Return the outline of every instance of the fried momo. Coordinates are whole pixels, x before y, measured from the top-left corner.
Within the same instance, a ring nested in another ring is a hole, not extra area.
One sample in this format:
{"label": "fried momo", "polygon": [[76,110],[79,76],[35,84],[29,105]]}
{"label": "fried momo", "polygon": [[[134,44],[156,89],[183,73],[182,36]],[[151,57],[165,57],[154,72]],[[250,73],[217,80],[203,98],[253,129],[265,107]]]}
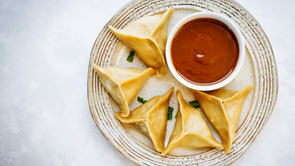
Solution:
{"label": "fried momo", "polygon": [[200,112],[195,108],[186,103],[183,98],[180,91],[177,91],[177,95],[179,106],[177,117],[174,129],[171,136],[168,144],[164,151],[160,155],[165,155],[169,152],[175,147],[180,146],[199,148],[202,147],[210,147],[223,148],[223,147],[220,143],[215,140],[210,129],[209,128]]}
{"label": "fried momo", "polygon": [[115,117],[120,121],[124,123],[132,123],[136,125],[145,135],[149,136],[153,143],[155,148],[158,152],[162,152],[164,149],[164,144],[166,132],[167,118],[169,103],[170,98],[174,88],[172,87],[166,94],[158,96],[156,96],[152,98],[145,103],[135,109],[135,110],[131,111],[130,116],[126,117],[122,117],[119,113],[115,113]]}
{"label": "fried momo", "polygon": [[130,114],[129,105],[133,98],[136,96],[140,89],[142,87],[149,77],[153,76],[155,73],[154,69],[150,68],[146,69],[128,68],[122,68],[114,66],[105,67],[101,67],[94,64],[93,63],[93,67],[96,71],[99,77],[99,79],[102,84],[112,97],[119,105],[120,106],[121,114],[122,117],[126,117]]}
{"label": "fried momo", "polygon": [[117,37],[127,46],[133,49],[139,57],[143,60],[146,65],[155,69],[158,77],[163,75],[167,73],[167,68],[164,56],[167,37],[168,22],[173,12],[172,7],[162,14],[158,14],[150,16],[146,16],[135,21],[131,23],[122,29],[117,29],[109,25],[109,27],[116,37]]}
{"label": "fried momo", "polygon": [[248,95],[252,89],[254,85],[250,85],[245,88],[239,91],[235,91],[220,89],[206,93],[200,91],[192,90],[195,97],[198,101],[202,110],[218,132],[222,140],[223,144],[226,154],[228,154],[232,148],[232,144],[235,138],[235,135],[240,115],[243,105]]}

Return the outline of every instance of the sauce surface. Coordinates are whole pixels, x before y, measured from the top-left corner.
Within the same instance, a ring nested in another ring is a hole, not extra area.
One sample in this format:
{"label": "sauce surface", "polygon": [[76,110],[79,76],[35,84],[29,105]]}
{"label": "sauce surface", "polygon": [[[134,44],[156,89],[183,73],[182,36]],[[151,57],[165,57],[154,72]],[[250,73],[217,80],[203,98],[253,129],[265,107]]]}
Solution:
{"label": "sauce surface", "polygon": [[237,40],[233,32],[229,29],[227,25],[217,20],[208,18],[199,19],[193,20],[183,25],[180,29],[175,35],[172,41],[171,50],[171,56],[173,64],[177,71],[183,78],[192,83],[200,85],[205,85],[218,83],[228,77],[232,72],[237,64],[239,52],[239,48]]}

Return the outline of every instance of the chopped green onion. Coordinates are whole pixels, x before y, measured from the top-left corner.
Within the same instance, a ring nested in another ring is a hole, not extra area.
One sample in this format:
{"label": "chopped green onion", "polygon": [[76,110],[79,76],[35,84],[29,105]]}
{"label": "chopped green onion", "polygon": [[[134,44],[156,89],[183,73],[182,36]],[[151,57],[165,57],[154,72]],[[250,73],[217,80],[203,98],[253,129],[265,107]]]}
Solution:
{"label": "chopped green onion", "polygon": [[169,106],[168,109],[168,114],[167,118],[168,120],[172,120],[172,115],[173,117],[172,111],[173,113],[173,108]]}
{"label": "chopped green onion", "polygon": [[138,96],[137,98],[137,102],[138,101],[144,104],[144,103],[148,101],[146,100],[145,100],[142,98]]}
{"label": "chopped green onion", "polygon": [[133,60],[135,52],[133,51],[132,50],[127,58],[127,61],[132,62],[133,62]]}
{"label": "chopped green onion", "polygon": [[200,106],[197,100],[194,101],[189,102],[189,104],[193,107],[197,108],[200,107]]}
{"label": "chopped green onion", "polygon": [[172,113],[168,113],[168,117],[167,118],[168,120],[172,120]]}
{"label": "chopped green onion", "polygon": [[173,108],[169,106],[168,111],[168,113],[172,113],[173,112]]}
{"label": "chopped green onion", "polygon": [[136,101],[143,102],[143,98],[142,98],[138,96],[137,99],[138,100]]}

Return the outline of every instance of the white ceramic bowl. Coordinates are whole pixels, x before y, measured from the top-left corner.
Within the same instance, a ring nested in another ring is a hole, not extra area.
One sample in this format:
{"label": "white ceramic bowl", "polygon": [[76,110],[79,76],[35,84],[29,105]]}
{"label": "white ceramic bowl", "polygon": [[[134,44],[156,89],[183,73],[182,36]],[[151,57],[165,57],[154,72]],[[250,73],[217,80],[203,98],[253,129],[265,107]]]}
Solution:
{"label": "white ceramic bowl", "polygon": [[[226,85],[232,81],[236,76],[240,70],[242,66],[245,56],[245,47],[244,40],[240,31],[236,25],[228,18],[222,15],[216,13],[208,12],[199,12],[190,15],[184,18],[177,23],[173,28],[168,37],[166,45],[166,58],[168,66],[171,72],[176,79],[181,83],[187,87],[195,90],[208,91],[217,89],[222,87]],[[222,22],[228,26],[232,31],[236,37],[238,42],[239,50],[238,60],[236,66],[233,71],[228,77],[221,81],[215,84],[205,85],[197,85],[190,82],[184,79],[176,70],[172,62],[171,53],[171,44],[173,39],[175,35],[182,26],[187,23],[191,21],[200,18],[209,18],[221,21]]]}

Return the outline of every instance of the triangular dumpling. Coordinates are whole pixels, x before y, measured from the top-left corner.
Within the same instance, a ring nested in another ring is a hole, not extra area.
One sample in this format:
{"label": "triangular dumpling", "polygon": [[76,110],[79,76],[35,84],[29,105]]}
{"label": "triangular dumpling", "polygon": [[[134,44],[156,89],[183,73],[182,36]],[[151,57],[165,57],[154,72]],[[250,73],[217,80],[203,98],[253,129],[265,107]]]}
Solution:
{"label": "triangular dumpling", "polygon": [[115,113],[115,117],[119,120],[124,123],[132,123],[136,124],[145,135],[149,136],[153,143],[156,150],[160,152],[164,151],[164,144],[166,132],[167,118],[169,103],[170,98],[174,88],[172,87],[170,90],[163,95],[153,97],[145,103],[135,109],[135,110],[131,111],[130,116],[128,117],[122,117],[119,113]]}
{"label": "triangular dumpling", "polygon": [[121,110],[121,115],[122,117],[126,117],[128,116],[130,112],[129,107],[128,105],[137,94],[141,88],[150,76],[151,77],[155,73],[154,69],[150,68],[146,69],[128,68],[122,68],[114,66],[105,67],[101,67],[94,64],[93,65],[93,66],[97,73],[99,77],[100,81],[105,88],[119,105]]}
{"label": "triangular dumpling", "polygon": [[177,95],[179,106],[177,117],[174,129],[170,138],[167,146],[163,152],[162,151],[161,155],[165,155],[175,147],[180,146],[200,148],[201,147],[210,147],[223,148],[223,147],[220,143],[215,140],[210,129],[209,128],[200,112],[195,108],[186,103],[183,98],[180,91],[177,91]]}
{"label": "triangular dumpling", "polygon": [[195,97],[198,101],[202,110],[218,132],[222,140],[225,151],[227,154],[231,151],[232,144],[235,138],[236,129],[237,127],[241,111],[245,100],[252,89],[254,85],[250,85],[245,88],[237,92],[235,91],[221,89],[213,91],[206,93],[200,91],[192,90]]}
{"label": "triangular dumpling", "polygon": [[114,34],[127,46],[135,50],[139,57],[143,60],[146,65],[155,69],[158,77],[162,75],[166,74],[167,68],[164,56],[167,37],[168,22],[173,12],[172,7],[162,14],[158,14],[150,16],[146,16],[135,21],[131,23],[122,29],[117,29],[111,26],[108,26]]}

